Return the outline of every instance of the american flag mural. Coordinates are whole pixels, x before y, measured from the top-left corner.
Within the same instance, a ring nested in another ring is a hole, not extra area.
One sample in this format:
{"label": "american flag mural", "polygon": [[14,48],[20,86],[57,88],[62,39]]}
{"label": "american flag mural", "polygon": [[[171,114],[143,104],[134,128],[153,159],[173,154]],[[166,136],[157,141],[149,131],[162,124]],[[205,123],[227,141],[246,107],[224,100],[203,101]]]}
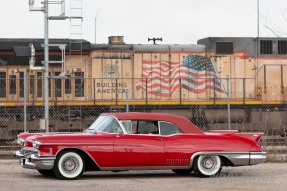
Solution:
{"label": "american flag mural", "polygon": [[217,73],[210,58],[198,55],[188,55],[183,61],[179,62],[174,62],[158,61],[154,62],[148,61],[143,61],[142,72],[142,79],[138,81],[136,86],[137,90],[144,89],[148,94],[155,95],[162,97],[169,97],[180,87],[194,93],[202,93],[209,89],[213,89],[220,92],[225,92]]}

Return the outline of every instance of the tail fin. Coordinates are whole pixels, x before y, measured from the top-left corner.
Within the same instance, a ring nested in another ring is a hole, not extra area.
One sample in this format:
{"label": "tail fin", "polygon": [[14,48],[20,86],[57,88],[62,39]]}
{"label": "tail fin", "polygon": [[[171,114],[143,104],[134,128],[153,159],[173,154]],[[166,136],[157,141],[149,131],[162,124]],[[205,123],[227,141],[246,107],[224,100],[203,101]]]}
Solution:
{"label": "tail fin", "polygon": [[257,143],[258,143],[263,134],[264,133],[239,133],[235,135],[246,138],[252,140]]}

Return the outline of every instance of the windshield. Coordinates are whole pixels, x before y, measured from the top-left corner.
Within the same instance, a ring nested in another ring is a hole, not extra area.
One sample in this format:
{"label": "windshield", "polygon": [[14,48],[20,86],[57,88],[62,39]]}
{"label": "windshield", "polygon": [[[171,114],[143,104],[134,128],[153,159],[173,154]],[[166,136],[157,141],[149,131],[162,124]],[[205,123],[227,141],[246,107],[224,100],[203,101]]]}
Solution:
{"label": "windshield", "polygon": [[110,116],[99,116],[95,122],[86,130],[89,131],[102,132],[113,133],[121,133],[122,131],[122,130],[118,122],[114,117]]}

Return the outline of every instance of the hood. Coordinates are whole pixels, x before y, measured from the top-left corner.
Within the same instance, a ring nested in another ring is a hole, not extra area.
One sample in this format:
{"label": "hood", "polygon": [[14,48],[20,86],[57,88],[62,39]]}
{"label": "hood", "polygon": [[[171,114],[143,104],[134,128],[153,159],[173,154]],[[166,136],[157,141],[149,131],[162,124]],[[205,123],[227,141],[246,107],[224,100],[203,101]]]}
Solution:
{"label": "hood", "polygon": [[112,139],[117,135],[113,134],[101,132],[94,133],[90,132],[74,132],[72,133],[39,133],[31,134],[27,137],[25,141],[32,145],[33,140],[37,141],[41,143],[41,145],[88,145],[93,144],[96,142],[105,142]]}
{"label": "hood", "polygon": [[79,132],[60,132],[50,132],[48,133],[44,132],[42,133],[22,133],[18,135],[18,138],[22,139],[24,141],[23,146],[28,147],[32,147],[32,144],[33,140],[37,140],[41,137],[42,137],[46,138],[51,139],[51,137],[59,137],[63,138],[63,136],[70,136],[74,137],[75,136],[79,136],[88,134],[92,134],[91,133]]}

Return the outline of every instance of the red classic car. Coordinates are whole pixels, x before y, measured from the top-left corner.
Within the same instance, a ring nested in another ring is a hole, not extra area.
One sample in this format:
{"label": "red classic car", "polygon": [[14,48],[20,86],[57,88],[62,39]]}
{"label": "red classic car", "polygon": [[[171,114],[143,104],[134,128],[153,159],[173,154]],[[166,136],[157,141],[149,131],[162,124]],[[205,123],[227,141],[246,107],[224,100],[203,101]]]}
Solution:
{"label": "red classic car", "polygon": [[86,171],[116,171],[150,169],[163,169],[172,170],[176,173],[181,174],[187,174],[193,171],[202,176],[213,176],[220,172],[223,166],[232,166],[253,165],[264,162],[266,158],[266,152],[263,152],[261,147],[258,142],[262,135],[261,133],[239,133],[236,131],[213,131],[203,132],[186,118],[184,117],[160,113],[140,113],[131,112],[127,113],[109,113],[101,114],[93,124],[83,132],[79,133],[23,133],[18,135],[18,141],[22,146],[21,150],[17,151],[16,154],[20,159],[21,167],[39,170],[42,175],[54,175],[60,179],[74,179],[78,178]]}

